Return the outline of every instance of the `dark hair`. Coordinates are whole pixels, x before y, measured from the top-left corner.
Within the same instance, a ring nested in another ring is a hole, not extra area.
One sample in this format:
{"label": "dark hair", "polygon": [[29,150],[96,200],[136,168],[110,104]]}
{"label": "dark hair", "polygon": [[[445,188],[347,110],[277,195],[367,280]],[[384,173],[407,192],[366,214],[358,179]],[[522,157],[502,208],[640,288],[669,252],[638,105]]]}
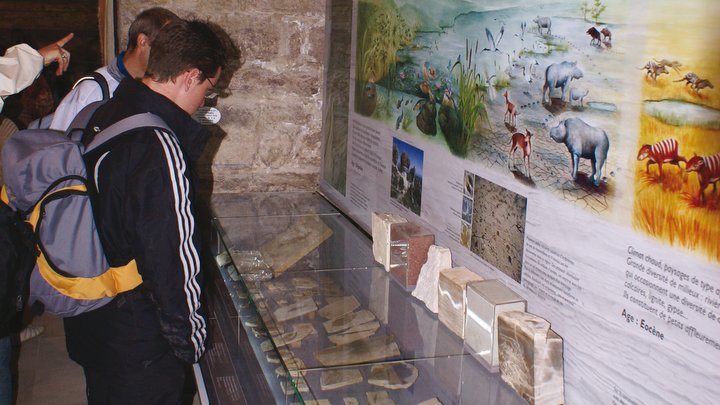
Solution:
{"label": "dark hair", "polygon": [[193,68],[199,69],[202,75],[201,79],[213,77],[219,68],[225,67],[226,61],[225,49],[222,42],[208,23],[196,20],[189,21],[183,20],[178,20],[172,22],[162,29],[155,39],[151,48],[148,65],[145,75],[158,82],[166,82],[174,79],[184,72]]}
{"label": "dark hair", "polygon": [[171,11],[161,7],[154,7],[143,11],[135,18],[130,27],[128,33],[128,39],[127,50],[133,50],[137,45],[137,39],[140,34],[145,34],[150,40],[150,44],[152,44],[156,36],[163,26],[168,23],[179,19],[179,17]]}

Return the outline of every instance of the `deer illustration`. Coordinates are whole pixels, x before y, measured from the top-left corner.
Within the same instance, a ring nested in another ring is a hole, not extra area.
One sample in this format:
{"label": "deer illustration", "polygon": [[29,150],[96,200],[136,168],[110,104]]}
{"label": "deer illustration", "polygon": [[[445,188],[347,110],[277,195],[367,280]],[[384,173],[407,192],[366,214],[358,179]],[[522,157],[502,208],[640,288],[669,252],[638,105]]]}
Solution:
{"label": "deer illustration", "polygon": [[506,105],[506,112],[504,116],[504,121],[514,127],[516,125],[516,121],[517,111],[515,105],[509,101],[509,95],[507,89],[504,94]]}
{"label": "deer illustration", "polygon": [[508,161],[508,167],[510,168],[511,161],[514,167],[515,164],[515,151],[519,149],[522,150],[523,156],[523,164],[525,165],[527,177],[531,179],[530,164],[530,158],[532,151],[531,139],[533,135],[526,127],[526,133],[524,134],[519,132],[512,134],[512,144],[510,150]]}

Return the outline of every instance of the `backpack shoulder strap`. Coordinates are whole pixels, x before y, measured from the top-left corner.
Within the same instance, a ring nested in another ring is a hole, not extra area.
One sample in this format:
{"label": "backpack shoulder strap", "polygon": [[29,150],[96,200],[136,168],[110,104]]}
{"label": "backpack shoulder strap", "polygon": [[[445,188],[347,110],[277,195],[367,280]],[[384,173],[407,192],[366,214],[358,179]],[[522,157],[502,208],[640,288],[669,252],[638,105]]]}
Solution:
{"label": "backpack shoulder strap", "polygon": [[73,86],[73,89],[78,86],[82,82],[88,80],[92,80],[96,82],[100,86],[102,93],[102,100],[106,100],[110,98],[110,93],[109,86],[105,77],[101,74],[97,72],[93,72],[89,74],[82,77],[77,80]]}
{"label": "backpack shoulder strap", "polygon": [[160,128],[172,133],[172,131],[162,119],[156,115],[148,112],[146,113],[139,113],[123,119],[111,125],[97,134],[86,148],[84,153],[86,153],[98,147],[118,135],[137,128],[150,127]]}

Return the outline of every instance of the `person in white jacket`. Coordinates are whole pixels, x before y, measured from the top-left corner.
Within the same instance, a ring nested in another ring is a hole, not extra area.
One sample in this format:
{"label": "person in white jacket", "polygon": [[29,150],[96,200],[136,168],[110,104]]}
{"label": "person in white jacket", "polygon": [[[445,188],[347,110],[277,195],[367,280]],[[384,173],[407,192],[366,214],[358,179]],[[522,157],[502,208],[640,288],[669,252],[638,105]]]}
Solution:
{"label": "person in white jacket", "polygon": [[7,96],[20,92],[35,81],[44,67],[57,61],[56,75],[60,76],[67,70],[70,60],[70,53],[62,47],[73,38],[74,34],[70,33],[61,39],[38,50],[34,49],[26,44],[19,44],[7,49],[6,53],[0,59],[0,112],[4,105],[3,99]]}

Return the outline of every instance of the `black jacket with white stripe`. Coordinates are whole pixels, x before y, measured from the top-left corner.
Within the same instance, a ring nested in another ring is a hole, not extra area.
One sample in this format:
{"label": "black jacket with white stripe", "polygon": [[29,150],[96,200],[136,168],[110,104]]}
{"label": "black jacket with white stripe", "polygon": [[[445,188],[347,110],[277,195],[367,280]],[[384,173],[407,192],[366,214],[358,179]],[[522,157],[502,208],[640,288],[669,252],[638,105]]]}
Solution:
{"label": "black jacket with white stripe", "polygon": [[120,294],[110,303],[96,310],[65,320],[67,346],[70,357],[84,367],[105,370],[118,368],[130,370],[147,365],[170,349],[180,359],[189,363],[197,362],[205,350],[206,324],[201,303],[200,240],[199,225],[196,221],[196,176],[194,167],[209,137],[208,132],[173,102],[137,81],[126,79],[118,86],[112,99],[98,109],[88,127],[98,131],[126,117],[143,112],[151,112],[163,119],[174,134],[155,128],[141,128],[124,133],[86,155],[86,165],[97,194],[93,201],[96,220],[108,260],[112,266],[124,265],[134,258],[144,282],[132,291]]}

